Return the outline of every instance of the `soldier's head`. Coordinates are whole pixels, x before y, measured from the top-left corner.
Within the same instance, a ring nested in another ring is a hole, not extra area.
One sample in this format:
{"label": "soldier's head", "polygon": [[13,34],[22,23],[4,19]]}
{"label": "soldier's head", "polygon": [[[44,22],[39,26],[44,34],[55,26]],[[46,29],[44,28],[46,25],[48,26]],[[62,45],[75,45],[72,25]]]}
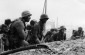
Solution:
{"label": "soldier's head", "polygon": [[11,21],[11,19],[6,19],[4,24],[9,25],[10,25]]}
{"label": "soldier's head", "polygon": [[31,15],[32,15],[29,11],[25,10],[27,11],[23,11],[22,14],[22,18],[23,18],[25,22],[29,22],[30,18],[31,20]]}
{"label": "soldier's head", "polygon": [[49,30],[53,33],[57,33],[59,31],[55,28],[53,28]]}
{"label": "soldier's head", "polygon": [[33,26],[38,22],[35,20],[31,20],[30,23],[30,25],[34,25]]}
{"label": "soldier's head", "polygon": [[49,30],[52,32],[55,31],[53,28]]}
{"label": "soldier's head", "polygon": [[40,17],[40,21],[44,23],[50,18],[45,14],[42,14]]}
{"label": "soldier's head", "polygon": [[67,31],[66,30],[65,26],[60,26],[60,31],[65,32],[63,31]]}
{"label": "soldier's head", "polygon": [[78,27],[78,31],[82,31],[83,30],[82,27]]}

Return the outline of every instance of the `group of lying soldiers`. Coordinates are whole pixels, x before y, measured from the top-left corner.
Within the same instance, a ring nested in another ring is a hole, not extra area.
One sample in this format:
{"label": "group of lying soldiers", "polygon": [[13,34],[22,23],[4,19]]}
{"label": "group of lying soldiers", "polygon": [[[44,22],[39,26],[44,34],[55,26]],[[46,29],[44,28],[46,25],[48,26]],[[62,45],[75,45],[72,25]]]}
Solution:
{"label": "group of lying soldiers", "polygon": [[[27,46],[37,44],[48,42],[57,41],[62,41],[66,40],[66,28],[63,26],[62,26],[58,28],[54,28],[47,32],[46,35],[43,34],[45,30],[45,26],[46,22],[49,18],[46,14],[42,14],[40,17],[40,19],[38,23],[36,20],[30,20],[31,18],[32,14],[28,11],[23,11],[21,17],[12,21],[10,19],[6,19],[4,23],[4,25],[3,23],[0,27],[0,33],[4,35],[3,36],[1,39],[3,40],[4,49],[5,51],[8,50],[12,50],[18,48]],[[30,24],[28,25],[26,25],[26,22],[29,22],[30,21]],[[76,35],[74,34],[72,36],[73,39],[75,39],[73,37]],[[73,33],[74,33],[76,33],[74,30]],[[80,29],[81,31],[81,28]]]}

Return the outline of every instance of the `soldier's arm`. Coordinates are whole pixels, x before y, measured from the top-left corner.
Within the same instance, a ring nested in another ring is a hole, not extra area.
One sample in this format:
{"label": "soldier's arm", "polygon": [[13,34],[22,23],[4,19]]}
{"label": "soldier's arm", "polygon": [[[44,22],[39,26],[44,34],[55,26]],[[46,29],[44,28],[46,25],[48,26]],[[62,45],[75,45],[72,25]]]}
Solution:
{"label": "soldier's arm", "polygon": [[64,40],[66,40],[66,32],[64,35]]}
{"label": "soldier's arm", "polygon": [[38,25],[34,26],[34,30],[33,34],[35,35],[36,39],[37,42],[40,43],[40,41],[38,37],[38,26],[36,26]]}
{"label": "soldier's arm", "polygon": [[82,31],[82,38],[84,35],[84,31]]}
{"label": "soldier's arm", "polygon": [[25,39],[27,36],[27,34],[24,30],[25,27],[24,26],[22,22],[18,22],[16,28],[21,39]]}

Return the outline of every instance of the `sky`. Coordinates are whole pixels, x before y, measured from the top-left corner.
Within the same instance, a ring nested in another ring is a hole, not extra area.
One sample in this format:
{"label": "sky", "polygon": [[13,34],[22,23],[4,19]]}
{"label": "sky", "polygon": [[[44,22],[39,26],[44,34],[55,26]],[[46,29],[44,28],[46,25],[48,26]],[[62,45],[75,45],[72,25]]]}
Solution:
{"label": "sky", "polygon": [[[49,27],[53,25],[51,24],[52,23],[53,23],[57,25],[54,26],[58,27],[62,25],[64,25],[68,30],[69,33],[69,30],[76,29],[78,29],[76,28],[80,26],[83,27],[85,30],[85,0],[47,0],[47,14],[49,17],[50,19],[46,22],[48,23],[47,27],[47,28],[51,28]],[[17,18],[21,17],[21,13],[25,10],[29,10],[32,14],[31,18],[34,19],[39,20],[40,16],[42,13],[43,12],[44,0],[0,0],[0,24],[4,23],[4,20],[8,18],[11,18],[9,19],[13,20]],[[48,22],[51,22],[51,23],[50,23]]]}

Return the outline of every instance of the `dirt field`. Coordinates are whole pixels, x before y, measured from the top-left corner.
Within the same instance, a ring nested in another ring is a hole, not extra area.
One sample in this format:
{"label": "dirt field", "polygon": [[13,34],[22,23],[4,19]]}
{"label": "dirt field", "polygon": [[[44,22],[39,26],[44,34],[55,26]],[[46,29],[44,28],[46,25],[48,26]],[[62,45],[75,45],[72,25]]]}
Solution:
{"label": "dirt field", "polygon": [[[52,42],[48,43],[42,43],[45,45],[50,46],[48,47],[52,50],[44,49],[35,49],[22,51],[11,54],[8,55],[85,55],[85,39],[81,40],[83,39],[78,39],[76,40],[68,40],[63,42],[59,41]],[[0,52],[4,51],[2,50],[4,49],[0,49]]]}
{"label": "dirt field", "polygon": [[57,42],[43,43],[46,45],[48,45],[51,49],[51,51],[47,49],[39,49],[27,50],[15,53],[13,54],[9,54],[12,55],[85,55],[85,38],[84,40],[80,39],[76,39],[78,40],[71,40],[63,42],[57,41],[59,42]]}

